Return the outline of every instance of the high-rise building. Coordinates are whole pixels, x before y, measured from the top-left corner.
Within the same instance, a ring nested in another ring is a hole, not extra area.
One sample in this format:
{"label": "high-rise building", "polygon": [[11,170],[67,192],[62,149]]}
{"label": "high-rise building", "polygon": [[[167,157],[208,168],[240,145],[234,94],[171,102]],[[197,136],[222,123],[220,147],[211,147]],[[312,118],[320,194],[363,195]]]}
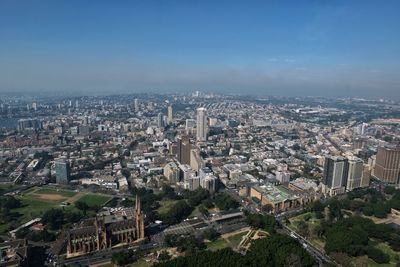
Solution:
{"label": "high-rise building", "polygon": [[197,111],[196,130],[196,137],[197,141],[202,141],[200,142],[206,141],[207,137],[207,112],[205,108],[198,108]]}
{"label": "high-rise building", "polygon": [[386,183],[400,185],[400,146],[387,145],[385,146],[380,146],[377,153],[376,158],[375,164],[372,175],[377,179],[381,181]]}
{"label": "high-rise building", "polygon": [[175,183],[179,182],[180,172],[179,168],[178,167],[175,162],[170,162],[164,166],[163,171],[164,176],[166,177],[171,184],[175,184]]}
{"label": "high-rise building", "polygon": [[345,158],[340,157],[329,156],[325,158],[324,171],[324,184],[327,188],[326,192],[327,191],[330,195],[334,195],[342,193],[345,191],[345,183],[344,185],[345,179],[344,180],[345,172]]}
{"label": "high-rise building", "polygon": [[33,102],[32,105],[33,110],[36,111],[37,111],[37,103],[35,102]]}
{"label": "high-rise building", "polygon": [[168,108],[167,121],[168,125],[171,125],[173,122],[173,109],[172,105],[169,105]]}
{"label": "high-rise building", "polygon": [[200,186],[205,189],[206,189],[211,192],[215,192],[217,187],[217,182],[218,178],[214,175],[207,175],[204,179],[200,179]]}
{"label": "high-rise building", "polygon": [[18,120],[18,125],[17,127],[19,131],[32,130],[42,129],[42,123],[40,120],[36,119],[28,118],[30,119],[22,119]]}
{"label": "high-rise building", "polygon": [[162,113],[158,113],[157,120],[157,126],[158,128],[162,128],[164,126],[163,115]]}
{"label": "high-rise building", "polygon": [[200,186],[200,177],[196,176],[191,176],[187,179],[186,180],[185,185],[186,183],[186,189],[191,190],[189,191],[193,191],[199,188]]}
{"label": "high-rise building", "polygon": [[196,126],[196,120],[192,119],[186,119],[185,128],[187,134],[190,134],[188,135],[194,134],[194,130]]}
{"label": "high-rise building", "polygon": [[55,162],[56,179],[56,183],[59,184],[68,184],[68,183],[70,179],[70,166],[68,161],[63,160],[59,160]]}
{"label": "high-rise building", "polygon": [[137,113],[139,110],[139,101],[136,97],[134,100],[134,108]]}
{"label": "high-rise building", "polygon": [[363,172],[361,180],[360,187],[368,187],[370,183],[371,171],[371,169],[369,165],[368,164],[364,164],[363,167]]}
{"label": "high-rise building", "polygon": [[178,138],[177,147],[177,158],[180,163],[190,165],[190,157],[191,145],[188,136],[182,135],[184,136],[182,136]]}
{"label": "high-rise building", "polygon": [[203,167],[203,163],[200,155],[200,151],[197,149],[191,149],[190,154],[190,165],[193,170],[197,172],[199,172],[199,169]]}
{"label": "high-rise building", "polygon": [[353,189],[361,187],[361,183],[363,172],[363,168],[364,162],[360,158],[354,157],[350,157],[352,158],[348,158],[345,162],[344,179],[344,185],[346,186],[346,190],[348,191],[352,191]]}

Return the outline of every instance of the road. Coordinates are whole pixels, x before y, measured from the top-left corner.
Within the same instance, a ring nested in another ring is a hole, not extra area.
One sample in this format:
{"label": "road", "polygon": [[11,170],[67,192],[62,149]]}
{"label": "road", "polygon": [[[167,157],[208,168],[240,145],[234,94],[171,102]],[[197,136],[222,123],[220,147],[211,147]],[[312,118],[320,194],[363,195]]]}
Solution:
{"label": "road", "polygon": [[296,238],[310,254],[314,256],[318,261],[320,266],[324,263],[329,263],[338,266],[338,264],[332,260],[329,256],[325,254],[325,252],[320,250],[317,248],[311,243],[300,235],[293,231],[283,223],[282,224],[281,219],[277,219],[285,233],[292,237]]}
{"label": "road", "polygon": [[109,250],[105,250],[90,254],[72,258],[70,259],[60,259],[58,263],[58,266],[89,266],[93,264],[101,262],[111,258],[114,253],[122,251],[127,251],[125,250],[129,249],[135,252],[139,251],[143,252],[151,249],[156,247],[160,245],[159,243],[155,243],[151,242],[138,246],[132,247],[126,248],[128,247],[123,247],[115,249]]}

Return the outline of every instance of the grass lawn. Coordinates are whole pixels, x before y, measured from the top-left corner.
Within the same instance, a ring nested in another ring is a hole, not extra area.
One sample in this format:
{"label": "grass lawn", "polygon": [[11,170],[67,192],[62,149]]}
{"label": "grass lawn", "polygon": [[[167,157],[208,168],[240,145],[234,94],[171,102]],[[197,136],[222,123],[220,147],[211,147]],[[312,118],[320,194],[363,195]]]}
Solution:
{"label": "grass lawn", "polygon": [[242,240],[242,237],[246,235],[248,232],[249,231],[244,231],[246,232],[239,233],[232,236],[228,237],[228,239],[230,243],[233,248],[236,248]]}
{"label": "grass lawn", "polygon": [[[315,226],[313,227],[320,225],[320,219],[316,219],[315,216],[316,215],[312,212],[309,212],[302,214],[295,217],[289,219],[291,223],[291,225],[293,224],[296,228],[300,221],[304,221],[305,222],[310,226]],[[310,217],[308,221],[305,220],[306,217]],[[291,227],[290,224],[289,227]]]}
{"label": "grass lawn", "polygon": [[52,194],[61,195],[61,196],[69,198],[74,196],[78,193],[72,191],[60,190],[48,188],[42,188],[40,189],[35,191],[34,193],[37,194]]}
{"label": "grass lawn", "polygon": [[104,205],[113,198],[112,196],[102,195],[91,194],[87,194],[78,199],[78,201],[80,201],[84,202],[89,206],[102,206]]}
{"label": "grass lawn", "polygon": [[223,239],[222,238],[212,242],[206,243],[208,251],[209,250],[214,251],[228,247],[228,246],[227,242]]}
{"label": "grass lawn", "polygon": [[167,213],[172,206],[178,201],[176,200],[161,200],[163,201],[159,201],[160,206],[157,210],[159,214],[163,214]]}
{"label": "grass lawn", "polygon": [[9,229],[9,225],[7,224],[0,224],[0,234],[2,234],[8,231]]}
{"label": "grass lawn", "polygon": [[354,267],[362,266],[375,267],[395,267],[396,265],[396,263],[383,264],[379,264],[374,261],[370,259],[366,256],[361,256],[359,257],[353,259],[352,264]]}
{"label": "grass lawn", "polygon": [[[20,224],[25,223],[35,218],[42,217],[45,212],[53,208],[61,208],[65,210],[77,210],[74,205],[70,205],[62,207],[61,204],[64,201],[70,198],[77,197],[85,193],[78,193],[70,191],[64,190],[59,190],[47,188],[37,188],[34,190],[29,190],[29,192],[19,196],[15,196],[21,201],[21,207],[12,210],[10,211],[20,214],[15,220]],[[90,206],[99,205],[97,206],[102,206],[112,199],[111,196],[95,194],[86,194],[78,199],[85,202]],[[0,233],[7,231],[9,226],[6,224],[0,224]]]}
{"label": "grass lawn", "polygon": [[198,207],[196,207],[188,217],[191,218],[200,216],[201,213],[200,212],[198,209]]}
{"label": "grass lawn", "polygon": [[144,259],[140,259],[130,265],[130,267],[150,267],[151,265],[151,263],[144,260]]}
{"label": "grass lawn", "polygon": [[42,201],[30,198],[31,197],[25,196],[21,198],[20,197],[22,206],[19,208],[11,210],[14,212],[17,212],[21,214],[20,221],[23,223],[28,221],[31,219],[42,216],[46,211],[52,209],[50,208],[58,207],[59,203],[58,202],[54,203],[55,202]]}
{"label": "grass lawn", "polygon": [[394,265],[392,266],[396,265],[396,263],[400,262],[400,252],[397,252],[392,249],[387,243],[382,243],[382,242],[378,244],[375,247],[379,249],[383,252],[389,255],[391,260],[390,263]]}

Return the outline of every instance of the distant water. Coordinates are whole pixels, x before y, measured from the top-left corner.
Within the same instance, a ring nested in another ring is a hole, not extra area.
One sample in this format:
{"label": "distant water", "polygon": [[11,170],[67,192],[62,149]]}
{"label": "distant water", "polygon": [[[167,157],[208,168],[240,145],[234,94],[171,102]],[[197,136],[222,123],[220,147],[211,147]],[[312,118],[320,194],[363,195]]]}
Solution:
{"label": "distant water", "polygon": [[15,129],[17,127],[18,123],[18,118],[0,118],[0,128]]}

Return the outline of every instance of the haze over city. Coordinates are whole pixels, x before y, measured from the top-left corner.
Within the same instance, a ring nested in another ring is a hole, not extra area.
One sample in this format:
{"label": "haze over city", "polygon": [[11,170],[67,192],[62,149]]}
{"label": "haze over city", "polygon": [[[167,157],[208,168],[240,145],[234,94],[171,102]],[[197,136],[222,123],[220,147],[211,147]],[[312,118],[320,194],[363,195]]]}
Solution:
{"label": "haze over city", "polygon": [[198,89],[216,92],[243,94],[301,96],[308,95],[335,96],[378,97],[398,98],[400,81],[400,34],[399,1],[341,1],[224,1],[116,1],[0,1],[0,92],[50,92],[56,94],[98,94],[152,92],[187,92]]}
{"label": "haze over city", "polygon": [[400,1],[325,1],[321,0],[265,1],[168,1],[0,0],[0,267],[11,267],[215,267],[400,267]]}

